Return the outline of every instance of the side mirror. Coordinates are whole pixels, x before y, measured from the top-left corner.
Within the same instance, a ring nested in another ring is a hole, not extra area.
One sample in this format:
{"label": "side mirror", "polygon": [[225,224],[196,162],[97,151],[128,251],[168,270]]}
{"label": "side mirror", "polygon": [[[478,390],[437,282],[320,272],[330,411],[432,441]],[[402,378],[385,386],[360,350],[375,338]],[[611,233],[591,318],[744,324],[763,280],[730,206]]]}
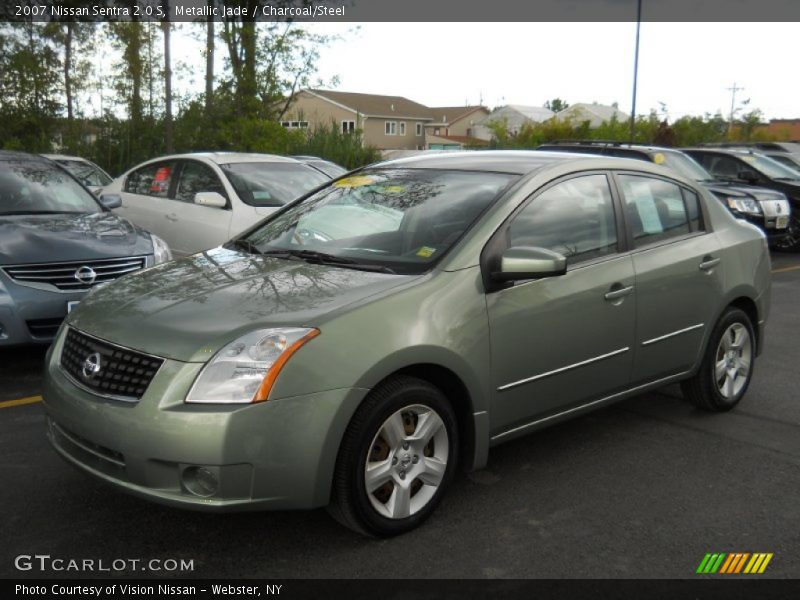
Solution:
{"label": "side mirror", "polygon": [[217,192],[197,192],[194,197],[194,203],[200,205],[219,208],[223,208],[227,206],[227,201],[222,195]]}
{"label": "side mirror", "polygon": [[508,248],[501,256],[500,272],[492,273],[492,278],[499,281],[512,281],[565,274],[567,265],[567,258],[558,252],[538,247],[519,246]]}
{"label": "side mirror", "polygon": [[738,172],[737,178],[750,184],[758,183],[759,179],[758,174],[754,171],[749,169],[745,169]]}
{"label": "side mirror", "polygon": [[116,194],[102,194],[99,198],[100,203],[107,209],[111,209],[118,208],[122,206],[122,199],[120,195]]}

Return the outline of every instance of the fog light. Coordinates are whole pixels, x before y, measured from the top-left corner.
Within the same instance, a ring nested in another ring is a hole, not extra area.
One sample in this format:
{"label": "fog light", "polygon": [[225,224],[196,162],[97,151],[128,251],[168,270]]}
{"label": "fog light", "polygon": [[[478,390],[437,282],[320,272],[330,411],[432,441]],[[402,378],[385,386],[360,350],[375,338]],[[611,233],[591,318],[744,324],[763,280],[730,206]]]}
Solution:
{"label": "fog light", "polygon": [[5,339],[8,337],[6,332],[1,322],[0,325],[0,339]]}
{"label": "fog light", "polygon": [[202,497],[210,497],[217,493],[219,486],[219,477],[215,472],[207,467],[187,467],[183,472],[182,478],[184,487],[194,495]]}

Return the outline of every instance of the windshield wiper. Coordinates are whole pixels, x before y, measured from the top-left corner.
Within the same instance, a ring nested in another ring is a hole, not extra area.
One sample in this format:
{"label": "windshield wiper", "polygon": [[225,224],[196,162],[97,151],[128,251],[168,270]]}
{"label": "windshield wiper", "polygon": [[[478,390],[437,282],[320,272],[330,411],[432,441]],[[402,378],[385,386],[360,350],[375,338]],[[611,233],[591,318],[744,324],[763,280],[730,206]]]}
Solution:
{"label": "windshield wiper", "polygon": [[773,178],[777,181],[799,181],[797,178],[793,177],[776,177],[778,178]]}
{"label": "windshield wiper", "polygon": [[313,264],[321,264],[337,266],[358,270],[391,274],[396,274],[396,272],[390,268],[382,265],[360,263],[355,260],[326,253],[313,250],[286,250],[288,254],[295,256]]}
{"label": "windshield wiper", "polygon": [[243,250],[252,254],[262,254],[261,250],[252,242],[248,240],[244,239],[237,239],[225,244],[224,247],[229,248]]}
{"label": "windshield wiper", "polygon": [[325,263],[340,264],[356,264],[355,260],[350,259],[318,251],[305,249],[301,250],[288,250],[287,252],[292,255],[309,261],[317,261]]}

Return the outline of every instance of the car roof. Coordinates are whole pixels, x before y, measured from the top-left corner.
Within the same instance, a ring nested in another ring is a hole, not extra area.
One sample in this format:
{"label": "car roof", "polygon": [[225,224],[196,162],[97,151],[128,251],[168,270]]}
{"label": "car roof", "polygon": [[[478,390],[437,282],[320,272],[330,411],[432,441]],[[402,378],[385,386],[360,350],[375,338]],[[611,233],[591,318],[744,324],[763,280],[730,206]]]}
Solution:
{"label": "car roof", "polygon": [[757,152],[753,149],[749,148],[723,147],[712,147],[701,146],[697,147],[692,147],[682,148],[683,151],[688,152],[698,152],[715,153],[731,155],[738,157],[749,156],[758,156],[767,157],[763,153]]}
{"label": "car roof", "polygon": [[14,161],[24,160],[43,163],[48,163],[50,160],[40,155],[22,152],[18,151],[0,150],[0,160],[9,161],[13,160]]}
{"label": "car roof", "polygon": [[85,158],[78,156],[67,155],[57,154],[41,154],[42,157],[52,160],[67,160],[83,162],[91,164],[91,161]]}
{"label": "car roof", "polygon": [[220,165],[233,163],[252,162],[278,162],[299,164],[303,164],[302,162],[290,157],[260,153],[218,152],[197,152],[193,153],[189,153],[168,155],[155,158],[144,162],[152,162],[152,160],[159,160],[201,158],[206,159]]}
{"label": "car roof", "polygon": [[681,154],[683,149],[679,148],[621,142],[610,142],[586,140],[559,140],[554,142],[547,142],[540,145],[539,148],[589,148],[601,150],[622,150],[635,151],[647,153],[668,152]]}
{"label": "car roof", "polygon": [[553,164],[581,160],[607,163],[621,167],[629,167],[634,163],[648,164],[631,159],[589,154],[527,150],[488,150],[484,151],[453,151],[439,154],[407,157],[374,163],[369,168],[401,167],[410,168],[468,170],[511,173],[522,175],[532,172]]}

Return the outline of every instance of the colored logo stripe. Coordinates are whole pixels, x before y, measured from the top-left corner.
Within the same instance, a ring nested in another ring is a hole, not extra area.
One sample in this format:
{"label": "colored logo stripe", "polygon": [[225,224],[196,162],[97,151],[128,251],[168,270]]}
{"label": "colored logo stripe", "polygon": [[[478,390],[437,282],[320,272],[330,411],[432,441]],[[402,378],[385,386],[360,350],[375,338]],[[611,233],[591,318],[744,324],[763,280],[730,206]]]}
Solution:
{"label": "colored logo stripe", "polygon": [[742,573],[749,574],[760,574],[765,572],[767,566],[773,557],[773,553],[707,553],[704,557],[697,569],[695,573],[704,574],[738,574]]}

